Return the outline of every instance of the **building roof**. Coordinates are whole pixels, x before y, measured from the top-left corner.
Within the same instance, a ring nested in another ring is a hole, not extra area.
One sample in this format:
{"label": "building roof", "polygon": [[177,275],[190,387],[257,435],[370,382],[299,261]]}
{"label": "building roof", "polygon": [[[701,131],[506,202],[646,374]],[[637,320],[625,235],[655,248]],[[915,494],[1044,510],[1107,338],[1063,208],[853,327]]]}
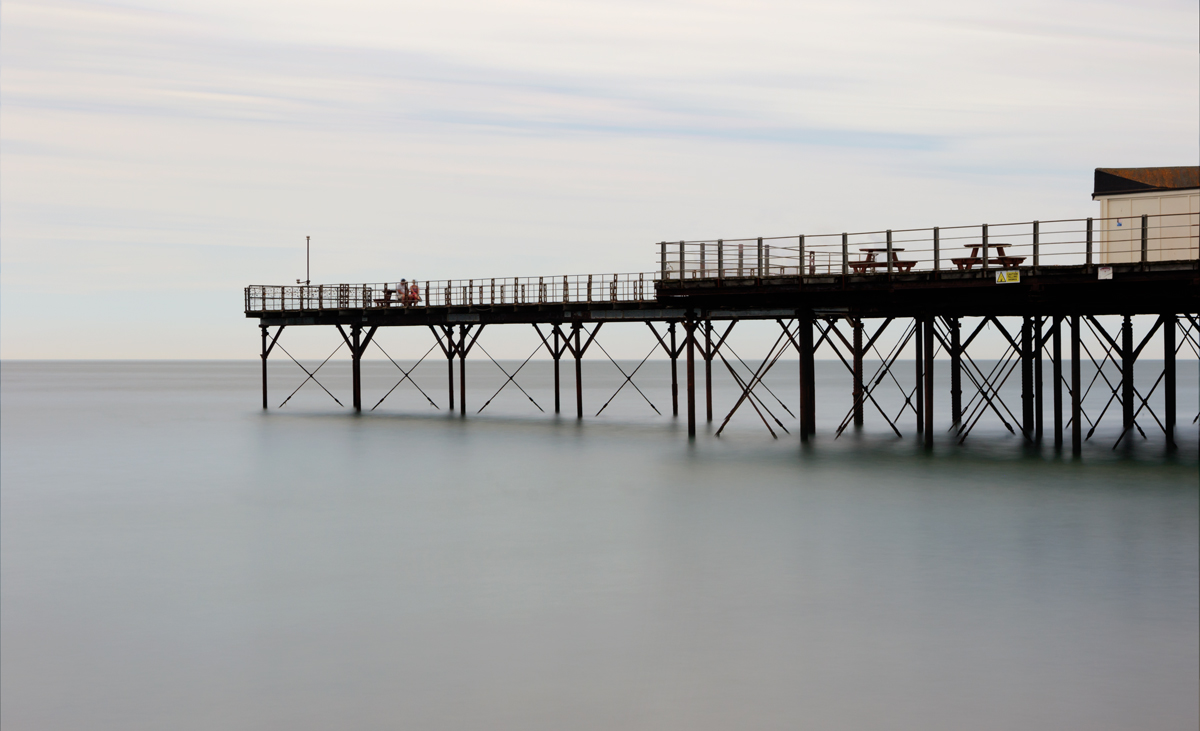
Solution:
{"label": "building roof", "polygon": [[1157,191],[1178,190],[1200,188],[1200,166],[1183,166],[1177,167],[1127,168],[1096,168],[1095,173],[1093,198],[1103,195]]}

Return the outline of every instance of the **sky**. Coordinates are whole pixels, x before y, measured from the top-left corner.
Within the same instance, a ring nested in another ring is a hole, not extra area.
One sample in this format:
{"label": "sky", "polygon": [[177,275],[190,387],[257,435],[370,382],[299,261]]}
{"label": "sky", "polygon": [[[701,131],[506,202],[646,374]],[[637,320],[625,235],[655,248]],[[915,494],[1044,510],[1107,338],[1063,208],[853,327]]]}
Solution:
{"label": "sky", "polygon": [[[241,313],[244,285],[287,283],[304,276],[304,236],[311,236],[314,283],[651,271],[657,266],[655,242],[1080,217],[1099,212],[1090,198],[1093,168],[1199,164],[1200,150],[1200,11],[1195,0],[950,2],[946,1],[735,2],[491,0],[288,2],[261,1],[91,2],[6,0],[0,7],[0,358],[254,358],[258,350],[258,328]],[[289,333],[298,354],[325,356],[337,333]],[[497,339],[488,349],[499,357],[525,357],[525,341]],[[617,336],[609,352],[640,359],[643,347]]]}

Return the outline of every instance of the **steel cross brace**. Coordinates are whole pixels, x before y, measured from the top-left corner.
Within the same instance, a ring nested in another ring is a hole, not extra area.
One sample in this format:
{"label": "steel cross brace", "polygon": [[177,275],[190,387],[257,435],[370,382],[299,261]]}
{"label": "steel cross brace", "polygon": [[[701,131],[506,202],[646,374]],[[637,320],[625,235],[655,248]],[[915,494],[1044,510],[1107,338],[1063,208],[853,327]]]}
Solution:
{"label": "steel cross brace", "polygon": [[344,343],[340,343],[335,349],[317,368],[310,372],[293,356],[282,345],[278,345],[282,351],[307,374],[307,378],[281,403],[279,408],[282,408],[310,379],[324,390],[339,406],[345,407],[336,397],[315,378],[315,373],[329,361],[340,349]]}
{"label": "steel cross brace", "polygon": [[[960,353],[968,365],[963,370],[976,388],[976,393],[968,402],[966,409],[967,415],[964,421],[965,426],[960,428],[961,437],[958,444],[962,444],[973,429],[980,421],[987,408],[991,409],[1011,433],[1016,433],[1008,419],[1015,423],[1019,421],[1003,401],[1000,395],[1002,389],[1008,379],[1021,363],[1020,358],[1021,350],[1016,341],[998,319],[993,316],[988,316],[983,318],[972,334],[960,348]],[[967,347],[989,322],[995,325],[1004,337],[1008,345],[1002,357],[990,371],[986,374],[967,352]],[[1007,420],[996,406],[997,402],[1008,416]],[[1030,436],[1024,435],[1027,440]]]}
{"label": "steel cross brace", "polygon": [[440,408],[429,396],[414,380],[411,375],[416,369],[439,344],[434,343],[409,370],[405,371],[382,347],[377,341],[373,341],[376,346],[403,375],[401,379],[371,408],[371,411],[375,410],[388,396],[407,379],[427,400],[431,405],[440,410]]}
{"label": "steel cross brace", "polygon": [[787,349],[787,342],[780,346],[786,336],[791,341],[790,332],[784,327],[785,332],[780,335],[772,346],[763,362],[753,374],[749,381],[744,381],[724,356],[719,348],[715,349],[716,354],[726,366],[734,380],[743,388],[742,394],[722,423],[715,435],[719,437],[723,430],[742,403],[748,400],[773,437],[778,438],[759,408],[759,404],[785,433],[789,433],[780,421],[766,406],[761,399],[752,393],[753,389],[773,366]]}
{"label": "steel cross brace", "polygon": [[510,382],[517,387],[540,412],[545,413],[541,406],[516,382],[515,377],[541,348],[541,345],[537,346],[534,350],[511,375],[501,366],[497,360],[490,355],[482,345],[479,345],[481,351],[507,376],[507,380],[500,387],[476,413],[481,413]]}
{"label": "steel cross brace", "polygon": [[[890,376],[905,397],[905,405],[897,415],[897,420],[904,409],[911,405],[911,394],[902,387],[891,372],[891,368],[915,332],[915,326],[906,329],[902,337],[885,357],[876,347],[877,340],[894,319],[887,317],[864,347],[863,353],[872,350],[880,357],[881,363],[869,380],[864,378],[862,392],[839,426],[835,438],[839,437],[854,419],[855,411],[869,400],[899,438],[903,435],[875,398],[873,392],[882,382],[885,376]],[[824,318],[827,324],[821,339],[814,347],[814,353],[822,341],[827,340],[831,348],[851,374],[855,372],[854,365],[847,360],[829,337],[830,333],[835,334],[849,352],[854,353],[854,346],[839,329],[834,318]],[[818,329],[822,329],[818,322]]]}

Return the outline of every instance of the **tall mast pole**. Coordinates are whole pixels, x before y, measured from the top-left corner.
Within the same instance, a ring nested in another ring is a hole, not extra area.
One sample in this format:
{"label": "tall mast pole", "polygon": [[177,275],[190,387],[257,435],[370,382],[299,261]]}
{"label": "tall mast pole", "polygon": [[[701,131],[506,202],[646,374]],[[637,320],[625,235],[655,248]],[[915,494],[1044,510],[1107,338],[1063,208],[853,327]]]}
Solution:
{"label": "tall mast pole", "polygon": [[306,285],[311,285],[310,264],[310,236],[306,236]]}

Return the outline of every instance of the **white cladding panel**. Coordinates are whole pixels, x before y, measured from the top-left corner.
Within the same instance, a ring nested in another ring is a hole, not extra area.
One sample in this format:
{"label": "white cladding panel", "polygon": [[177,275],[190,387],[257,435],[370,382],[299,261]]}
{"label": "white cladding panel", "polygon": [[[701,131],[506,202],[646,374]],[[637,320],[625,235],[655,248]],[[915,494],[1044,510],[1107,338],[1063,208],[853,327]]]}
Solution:
{"label": "white cladding panel", "polygon": [[1182,191],[1174,192],[1153,191],[1149,192],[1097,197],[1101,204],[1097,252],[1100,263],[1139,262],[1141,246],[1141,215],[1148,215],[1147,258],[1151,261],[1197,258],[1200,253],[1200,191]]}

